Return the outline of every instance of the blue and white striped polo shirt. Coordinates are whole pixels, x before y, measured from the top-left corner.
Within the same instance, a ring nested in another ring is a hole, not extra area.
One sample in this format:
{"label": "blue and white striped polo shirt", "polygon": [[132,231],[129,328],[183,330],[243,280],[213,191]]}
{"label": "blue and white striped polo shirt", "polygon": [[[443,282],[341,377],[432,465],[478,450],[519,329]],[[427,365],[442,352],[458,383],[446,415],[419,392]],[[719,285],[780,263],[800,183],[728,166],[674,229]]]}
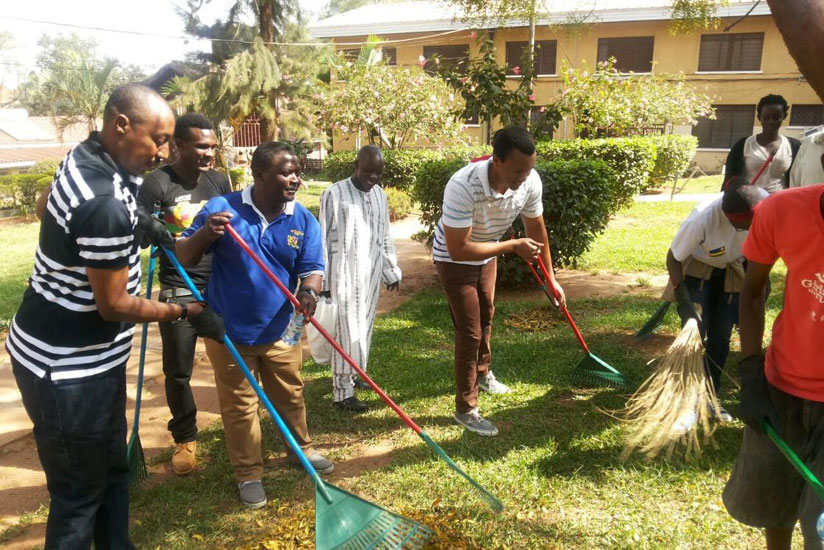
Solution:
{"label": "blue and white striped polo shirt", "polygon": [[451,258],[447,249],[444,233],[444,225],[453,228],[464,228],[471,227],[470,242],[497,242],[510,227],[519,214],[532,218],[543,215],[542,194],[542,182],[537,172],[533,169],[523,184],[515,191],[508,189],[502,194],[490,188],[489,175],[492,159],[486,161],[472,163],[459,170],[450,179],[445,188],[442,215],[436,228],[433,246],[433,257],[435,261],[450,262],[471,265],[483,265],[492,259],[475,261],[456,261]]}
{"label": "blue and white striped polo shirt", "polygon": [[69,382],[102,375],[112,369],[125,366],[130,353],[134,328],[132,323],[106,321],[99,314],[86,272],[87,268],[128,269],[127,290],[132,295],[138,294],[140,281],[140,257],[138,243],[134,234],[136,225],[136,193],[142,180],[119,169],[93,133],[89,138],[72,149],[64,159],[54,178],[46,212],[41,224],[39,241],[28,289],[10,327],[6,348],[12,358],[41,378],[48,376],[53,383]]}

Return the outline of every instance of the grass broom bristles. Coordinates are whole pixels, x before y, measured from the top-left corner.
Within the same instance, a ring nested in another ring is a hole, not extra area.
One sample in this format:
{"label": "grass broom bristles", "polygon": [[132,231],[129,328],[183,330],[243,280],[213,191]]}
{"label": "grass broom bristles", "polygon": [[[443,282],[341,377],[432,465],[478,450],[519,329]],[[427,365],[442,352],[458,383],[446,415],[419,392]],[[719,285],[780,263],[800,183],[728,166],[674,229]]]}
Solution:
{"label": "grass broom bristles", "polygon": [[[620,459],[626,459],[636,448],[651,460],[666,448],[666,457],[670,458],[677,442],[682,441],[686,444],[686,457],[701,453],[701,445],[697,428],[703,428],[704,445],[712,443],[713,428],[711,422],[713,412],[718,410],[719,404],[712,385],[707,376],[703,357],[704,350],[697,322],[690,318],[662,359],[658,360],[653,373],[630,398],[620,416],[629,426],[629,437]],[[672,429],[678,419],[693,411],[697,417],[696,425],[686,435],[677,432]]]}

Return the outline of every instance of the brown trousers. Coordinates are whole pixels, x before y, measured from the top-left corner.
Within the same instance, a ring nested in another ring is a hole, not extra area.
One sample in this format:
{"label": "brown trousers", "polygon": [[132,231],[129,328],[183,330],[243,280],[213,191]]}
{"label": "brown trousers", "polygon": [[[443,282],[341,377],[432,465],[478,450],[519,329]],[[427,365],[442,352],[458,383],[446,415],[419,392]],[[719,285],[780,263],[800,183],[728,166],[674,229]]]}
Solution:
{"label": "brown trousers", "polygon": [[435,262],[438,275],[446,293],[455,332],[455,349],[456,407],[457,413],[465,413],[478,406],[478,375],[484,375],[488,372],[491,361],[491,353],[490,340],[494,307],[497,259],[492,260],[481,266],[442,262]]}
{"label": "brown trousers", "polygon": [[[224,345],[210,339],[204,339],[207,354],[213,367],[229,457],[237,482],[242,482],[262,479],[263,467],[261,444],[261,432],[258,413],[259,400],[251,385]],[[304,385],[300,375],[302,356],[301,346],[288,346],[279,341],[271,344],[252,346],[236,345],[237,349],[249,368],[262,383],[263,389],[303,450],[308,453],[312,452],[306,420],[306,412],[303,394]]]}

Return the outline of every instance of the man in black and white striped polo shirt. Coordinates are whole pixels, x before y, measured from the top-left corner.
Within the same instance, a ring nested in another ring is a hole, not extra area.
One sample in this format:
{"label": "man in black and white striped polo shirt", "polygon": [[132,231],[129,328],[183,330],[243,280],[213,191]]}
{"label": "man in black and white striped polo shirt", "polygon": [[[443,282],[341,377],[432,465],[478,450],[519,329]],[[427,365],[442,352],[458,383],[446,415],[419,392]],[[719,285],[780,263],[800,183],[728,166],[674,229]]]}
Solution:
{"label": "man in black and white striped polo shirt", "polygon": [[[479,389],[495,394],[509,393],[510,389],[496,380],[491,368],[491,327],[494,310],[497,256],[506,253],[515,253],[530,261],[540,255],[547,266],[551,266],[549,240],[543,218],[542,185],[539,174],[534,170],[536,153],[533,136],[519,125],[498,130],[493,138],[493,154],[491,159],[471,163],[454,174],[445,187],[442,216],[437,225],[433,246],[433,255],[440,280],[446,292],[455,331],[456,421],[467,429],[484,436],[496,436],[498,429],[480,414],[478,404]],[[520,214],[528,237],[498,242]],[[553,277],[551,283],[564,301],[563,291]]]}
{"label": "man in black and white striped polo shirt", "polygon": [[154,241],[166,234],[161,223],[137,212],[135,198],[141,178],[137,176],[166,159],[175,119],[166,101],[149,87],[129,83],[114,90],[105,107],[103,128],[67,153],[54,178],[44,214],[30,284],[10,328],[6,343],[23,403],[34,426],[34,435],[51,497],[45,549],[88,549],[93,541],[97,550],[135,548],[128,537],[128,465],[126,460],[125,367],[130,351],[135,322],[193,318],[213,337],[221,338],[221,320],[204,304],[159,303],[138,298],[140,275],[139,233]]}

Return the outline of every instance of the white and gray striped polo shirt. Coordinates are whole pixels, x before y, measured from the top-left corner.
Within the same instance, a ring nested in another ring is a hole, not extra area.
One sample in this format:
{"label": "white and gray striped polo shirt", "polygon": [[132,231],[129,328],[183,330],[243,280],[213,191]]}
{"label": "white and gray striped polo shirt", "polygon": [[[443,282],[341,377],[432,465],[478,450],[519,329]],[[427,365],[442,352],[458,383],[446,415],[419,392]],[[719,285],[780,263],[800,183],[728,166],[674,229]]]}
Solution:
{"label": "white and gray striped polo shirt", "polygon": [[40,377],[48,376],[56,383],[91,377],[125,365],[130,353],[134,324],[106,321],[99,315],[86,272],[86,267],[113,269],[128,267],[127,291],[134,296],[139,292],[140,264],[139,244],[134,234],[136,225],[135,198],[141,179],[119,170],[93,133],[89,138],[71,150],[64,159],[53,180],[46,213],[42,221],[32,276],[20,307],[13,320],[5,346],[13,359]]}
{"label": "white and gray striped polo shirt", "polygon": [[470,238],[471,242],[497,242],[510,227],[519,214],[533,218],[543,215],[542,194],[542,182],[537,172],[533,169],[523,184],[515,191],[508,189],[502,194],[490,188],[488,174],[493,159],[472,163],[459,170],[450,179],[445,189],[442,214],[436,228],[433,246],[433,257],[435,261],[450,262],[471,265],[483,265],[492,259],[476,261],[457,261],[452,259],[447,250],[443,227],[460,228],[471,227]]}

